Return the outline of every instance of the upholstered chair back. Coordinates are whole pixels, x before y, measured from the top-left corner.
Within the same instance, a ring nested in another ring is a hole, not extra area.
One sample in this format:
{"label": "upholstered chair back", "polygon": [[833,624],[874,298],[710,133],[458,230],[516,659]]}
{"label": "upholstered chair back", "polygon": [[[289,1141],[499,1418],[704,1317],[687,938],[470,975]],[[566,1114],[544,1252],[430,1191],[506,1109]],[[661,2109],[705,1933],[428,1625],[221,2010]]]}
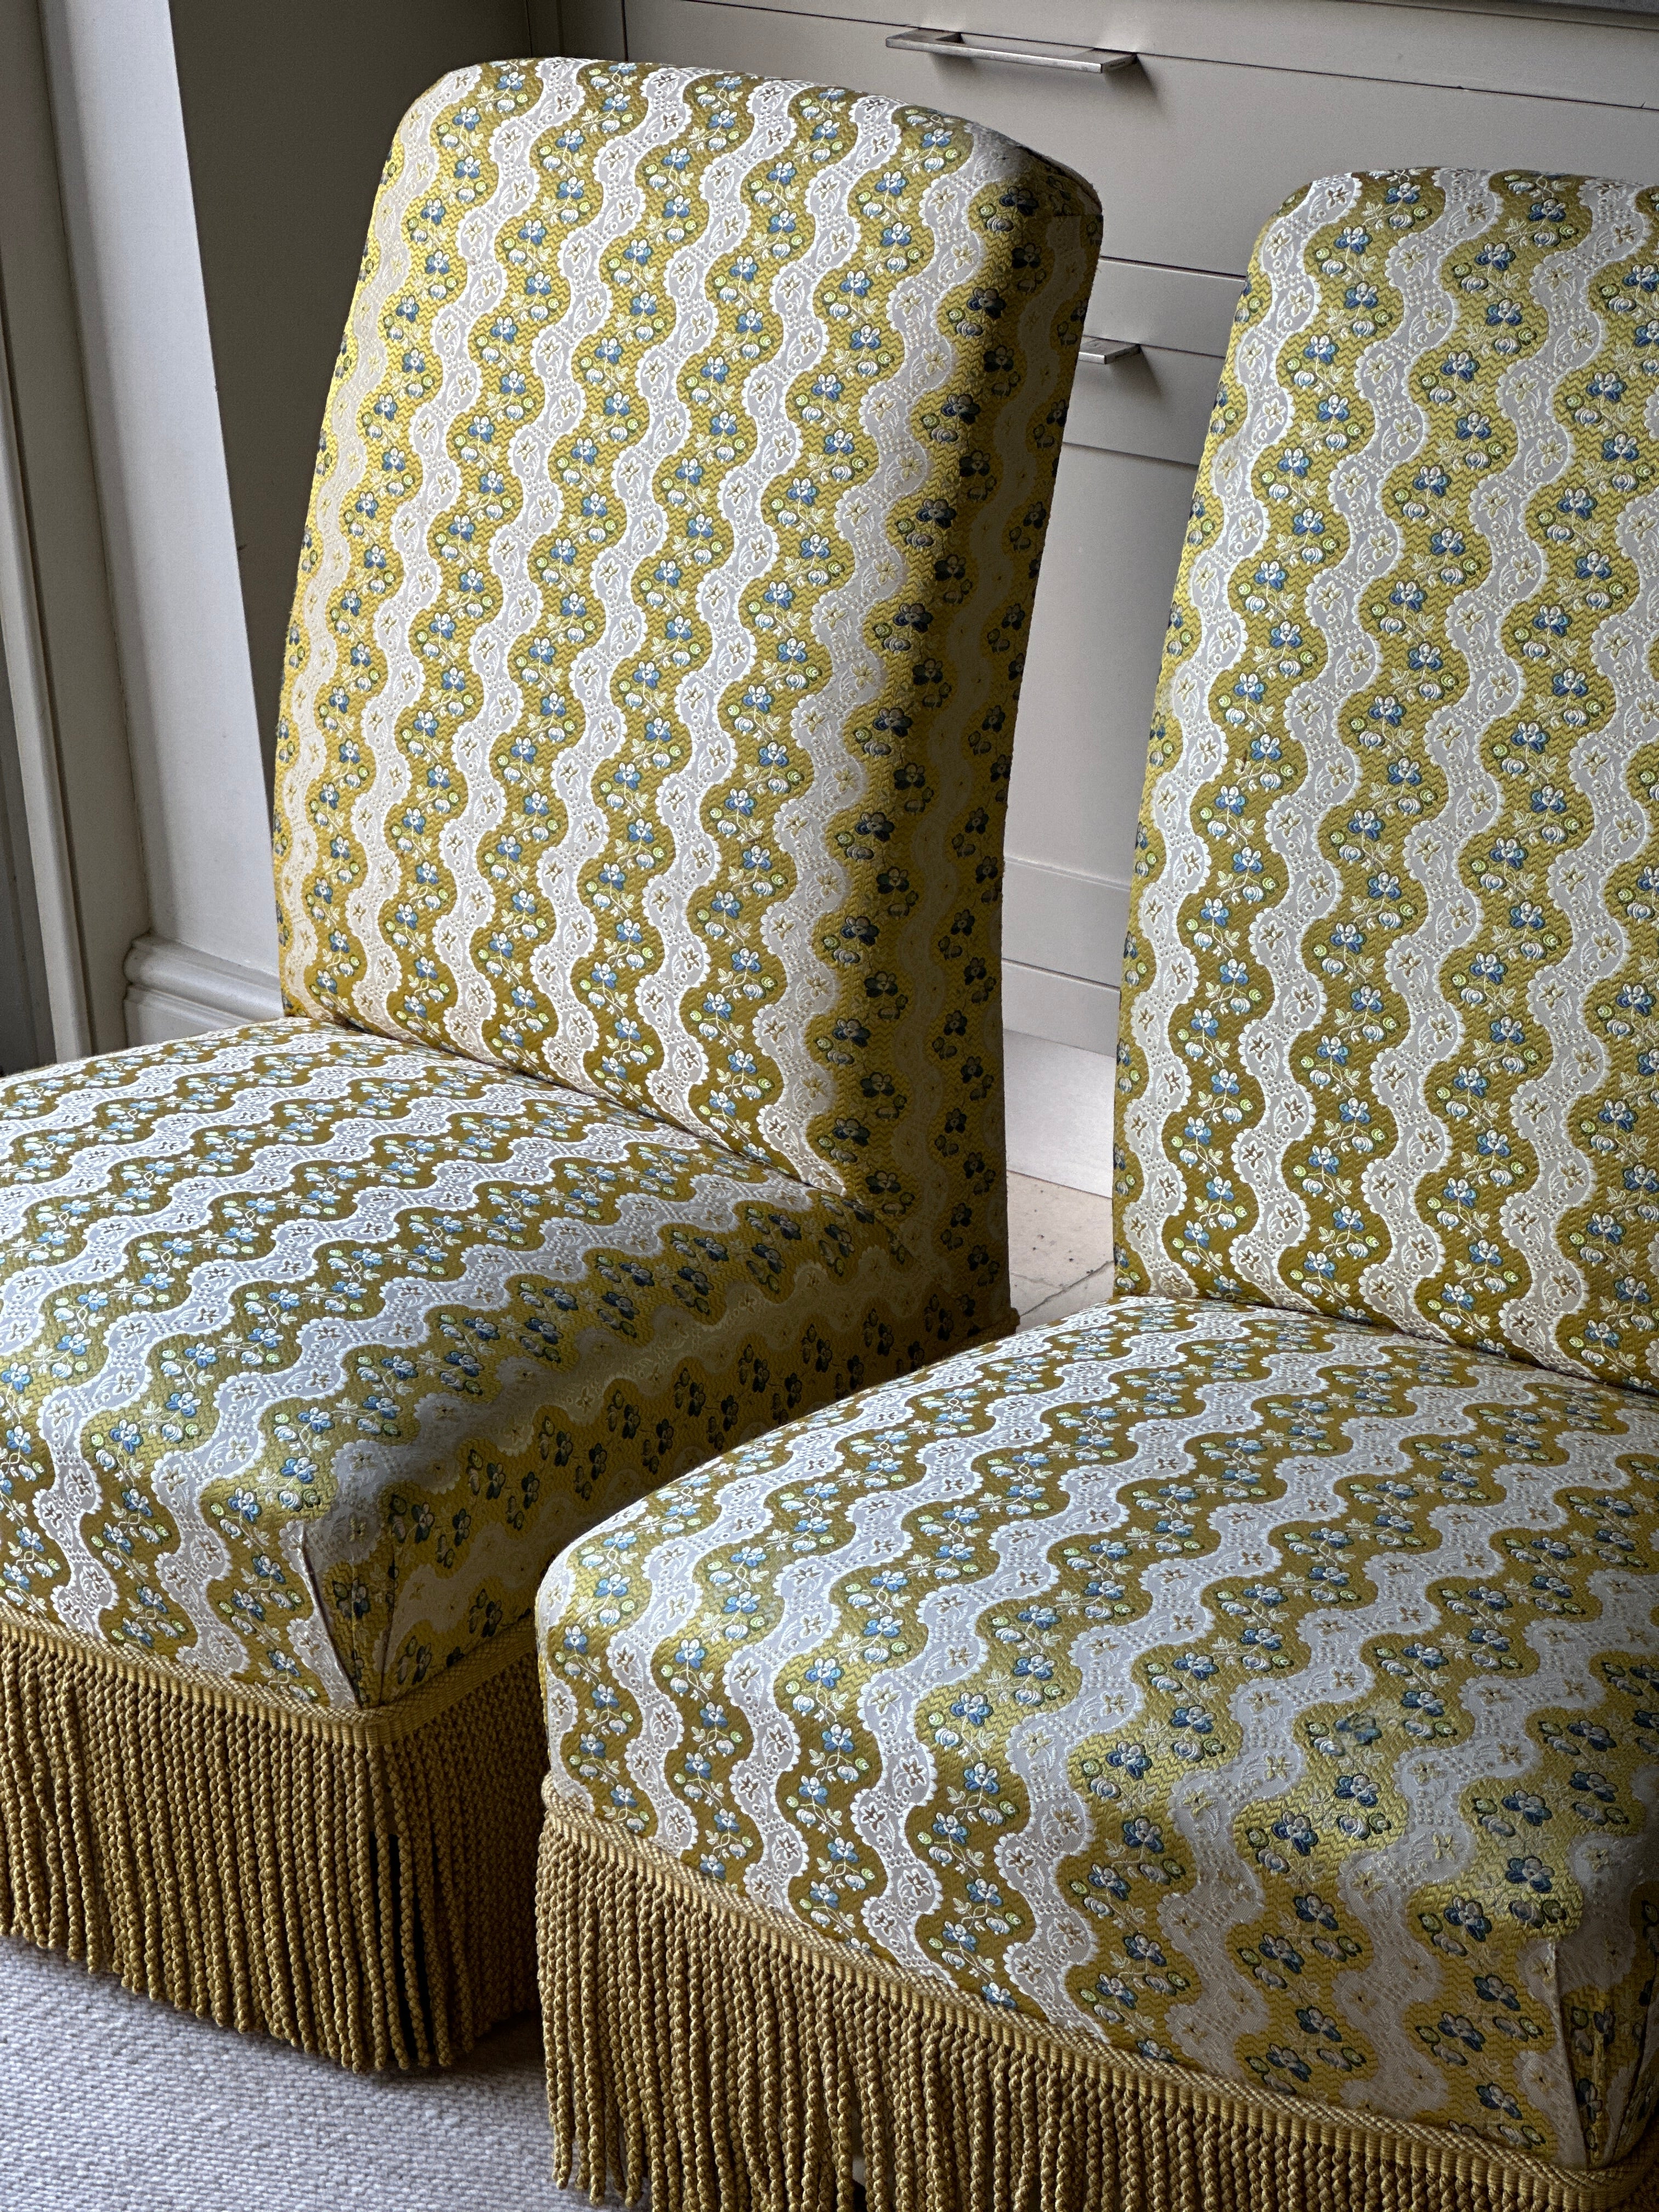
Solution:
{"label": "upholstered chair back", "polygon": [[1250,267],[1195,492],[1154,720],[1124,974],[1117,1139],[1121,1286],[1321,1309],[1627,1382],[1659,1385],[1659,194],[1621,185],[1531,173],[1427,170],[1323,179],[1297,196],[1264,230]]}
{"label": "upholstered chair back", "polygon": [[470,69],[441,82],[405,118],[381,188],[319,455],[279,738],[277,853],[283,985],[291,1008],[426,1042],[638,1106],[871,1207],[951,1277],[987,1283],[1003,1268],[998,964],[1002,802],[1048,499],[1099,225],[1089,188],[988,130],[845,92],[677,69],[556,60]]}

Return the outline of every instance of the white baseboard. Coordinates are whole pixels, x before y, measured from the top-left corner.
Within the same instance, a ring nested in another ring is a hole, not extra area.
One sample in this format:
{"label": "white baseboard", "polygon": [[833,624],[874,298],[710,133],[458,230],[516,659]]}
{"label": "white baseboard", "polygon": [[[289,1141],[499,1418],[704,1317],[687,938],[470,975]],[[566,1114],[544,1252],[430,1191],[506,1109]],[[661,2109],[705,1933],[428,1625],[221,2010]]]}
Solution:
{"label": "white baseboard", "polygon": [[1006,865],[1002,983],[1008,1164],[1012,1172],[1109,1197],[1111,1194],[1111,1141],[1121,957],[1127,917],[1127,886],[1117,882],[1012,858]]}
{"label": "white baseboard", "polygon": [[[1116,994],[1098,985],[1012,964],[1005,969],[1010,1025],[1004,1031],[1008,1162],[1011,1171],[1107,1196],[1111,1191],[1111,1128]],[[283,1006],[276,978],[176,942],[146,936],[135,943],[127,957],[126,1027],[131,1044],[148,1044],[280,1016]],[[1064,1030],[1065,1038],[1043,1034],[1027,1021]],[[1086,1037],[1091,1049],[1064,1039]]]}
{"label": "white baseboard", "polygon": [[276,1019],[282,1013],[281,994],[276,978],[175,941],[146,936],[134,942],[124,967],[128,984],[125,1002],[126,1031],[131,1045],[149,1044],[242,1024]]}
{"label": "white baseboard", "polygon": [[1012,1030],[1005,1030],[1005,1100],[1009,1171],[1109,1197],[1112,1190],[1111,1158],[1115,1058]]}
{"label": "white baseboard", "polygon": [[1005,863],[1003,908],[1003,953],[1005,961],[1102,985],[1115,988],[1120,974],[1128,906],[1128,884],[1011,855]]}
{"label": "white baseboard", "polygon": [[1004,1030],[1063,1044],[1085,1052],[1111,1057],[1115,1050],[1118,1014],[1118,991],[1110,986],[1006,960],[1001,971]]}

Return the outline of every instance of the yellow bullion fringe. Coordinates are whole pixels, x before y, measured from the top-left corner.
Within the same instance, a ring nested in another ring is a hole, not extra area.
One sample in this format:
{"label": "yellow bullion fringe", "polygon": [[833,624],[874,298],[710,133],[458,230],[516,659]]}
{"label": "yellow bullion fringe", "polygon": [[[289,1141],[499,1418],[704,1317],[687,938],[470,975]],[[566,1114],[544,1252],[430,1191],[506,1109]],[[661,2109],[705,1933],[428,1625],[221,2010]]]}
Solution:
{"label": "yellow bullion fringe", "polygon": [[545,1741],[529,1636],[411,1705],[352,1718],[292,1711],[0,1622],[0,1929],[118,1973],[128,1987],[245,2032],[264,2032],[357,2070],[453,2063],[493,2023],[535,2003],[533,1883]]}
{"label": "yellow bullion fringe", "polygon": [[1654,2206],[1656,2168],[1652,2150],[1591,2175],[1496,2152],[1440,2128],[1376,2120],[1070,2040],[1024,2022],[984,2014],[890,1968],[806,1936],[783,1916],[736,1902],[664,1852],[574,1812],[550,1796],[538,1878],[538,1943],[556,2181],[568,2185],[579,2170],[597,2203],[607,2175],[633,2204],[649,2179],[651,2212],[853,2212],[855,2159],[871,2212],[1609,2212]]}

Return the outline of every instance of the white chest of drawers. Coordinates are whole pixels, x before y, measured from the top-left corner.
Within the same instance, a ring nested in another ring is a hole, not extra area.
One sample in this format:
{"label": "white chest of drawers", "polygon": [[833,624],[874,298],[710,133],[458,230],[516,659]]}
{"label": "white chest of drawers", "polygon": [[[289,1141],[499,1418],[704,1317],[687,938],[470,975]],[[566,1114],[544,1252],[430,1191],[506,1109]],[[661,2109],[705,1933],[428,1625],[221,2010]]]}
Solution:
{"label": "white chest of drawers", "polygon": [[[1011,1155],[1017,1168],[1105,1188],[1109,1082],[1127,882],[1149,714],[1191,487],[1243,271],[1255,232],[1282,197],[1310,177],[1334,171],[1435,163],[1528,167],[1659,179],[1659,12],[1478,0],[919,0],[920,18],[884,0],[562,0],[564,49],[834,82],[920,100],[984,120],[1083,171],[1101,191],[1106,228],[1090,327],[1144,349],[1119,365],[1079,367],[1024,696],[1008,832],[1005,1018],[1011,1031]],[[921,21],[929,27],[1131,51],[1134,65],[1104,76],[890,48],[888,39]],[[1034,1091],[1063,1085],[1066,1115],[1037,1111]]]}

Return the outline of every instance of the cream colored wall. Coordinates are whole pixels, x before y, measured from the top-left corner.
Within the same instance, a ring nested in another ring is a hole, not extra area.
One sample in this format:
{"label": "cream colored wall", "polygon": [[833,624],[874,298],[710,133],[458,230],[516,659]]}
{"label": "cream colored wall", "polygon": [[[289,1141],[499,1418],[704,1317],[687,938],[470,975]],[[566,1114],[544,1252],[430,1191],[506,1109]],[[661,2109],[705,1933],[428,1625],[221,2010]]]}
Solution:
{"label": "cream colored wall", "polygon": [[317,440],[330,377],[358,268],[370,204],[393,131],[408,102],[447,70],[471,61],[557,49],[556,6],[516,0],[283,0],[274,7],[234,0],[170,0],[262,749],[269,775],[287,623]]}

